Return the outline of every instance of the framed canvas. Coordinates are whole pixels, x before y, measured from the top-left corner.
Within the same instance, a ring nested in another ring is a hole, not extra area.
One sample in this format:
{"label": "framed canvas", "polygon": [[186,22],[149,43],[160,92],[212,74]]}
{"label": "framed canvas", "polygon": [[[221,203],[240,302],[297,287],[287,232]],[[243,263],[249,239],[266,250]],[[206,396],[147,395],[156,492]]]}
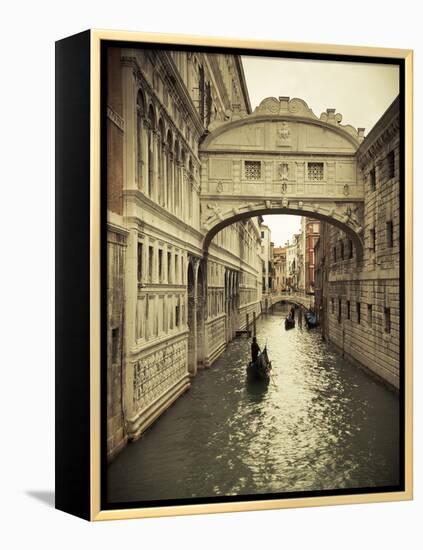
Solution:
{"label": "framed canvas", "polygon": [[412,499],[412,52],[408,50],[284,43],[92,30],[56,42],[56,508],[89,520],[100,520]]}

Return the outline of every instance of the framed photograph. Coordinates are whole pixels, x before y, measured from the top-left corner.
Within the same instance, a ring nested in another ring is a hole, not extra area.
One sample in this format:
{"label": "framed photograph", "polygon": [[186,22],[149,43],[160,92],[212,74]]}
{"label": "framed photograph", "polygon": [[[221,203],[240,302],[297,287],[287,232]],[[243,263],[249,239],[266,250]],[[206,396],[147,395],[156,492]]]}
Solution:
{"label": "framed photograph", "polygon": [[412,499],[412,52],[407,50],[267,42],[90,30],[56,43],[56,350],[56,507],[86,519],[99,520]]}

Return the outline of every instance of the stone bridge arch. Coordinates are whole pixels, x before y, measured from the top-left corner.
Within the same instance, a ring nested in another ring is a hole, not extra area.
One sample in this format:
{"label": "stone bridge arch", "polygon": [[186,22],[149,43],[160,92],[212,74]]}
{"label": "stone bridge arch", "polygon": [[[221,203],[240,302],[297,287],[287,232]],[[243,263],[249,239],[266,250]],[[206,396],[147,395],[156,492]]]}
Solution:
{"label": "stone bridge arch", "polygon": [[209,126],[210,132],[200,145],[201,171],[201,224],[204,235],[203,249],[205,254],[214,235],[226,226],[243,219],[265,214],[293,214],[311,217],[329,222],[344,231],[354,243],[358,261],[363,257],[364,180],[356,158],[356,152],[364,136],[364,129],[341,124],[342,116],[333,109],[328,109],[318,117],[312,111],[303,100],[296,98],[280,97],[264,99],[252,114],[236,113],[226,122],[215,121]]}

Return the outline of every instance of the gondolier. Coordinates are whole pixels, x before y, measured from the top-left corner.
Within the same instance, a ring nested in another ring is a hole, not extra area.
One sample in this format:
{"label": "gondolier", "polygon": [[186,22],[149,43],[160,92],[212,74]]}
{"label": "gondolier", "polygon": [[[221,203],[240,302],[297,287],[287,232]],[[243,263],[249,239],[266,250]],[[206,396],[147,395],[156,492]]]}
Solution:
{"label": "gondolier", "polygon": [[248,364],[247,369],[247,376],[249,380],[261,381],[268,383],[270,379],[271,363],[269,359],[267,354],[267,350],[266,345],[261,353],[255,337],[254,336],[251,346],[251,351],[252,361]]}
{"label": "gondolier", "polygon": [[256,363],[258,356],[261,350],[257,342],[255,335],[252,340],[251,349],[251,357],[252,363]]}

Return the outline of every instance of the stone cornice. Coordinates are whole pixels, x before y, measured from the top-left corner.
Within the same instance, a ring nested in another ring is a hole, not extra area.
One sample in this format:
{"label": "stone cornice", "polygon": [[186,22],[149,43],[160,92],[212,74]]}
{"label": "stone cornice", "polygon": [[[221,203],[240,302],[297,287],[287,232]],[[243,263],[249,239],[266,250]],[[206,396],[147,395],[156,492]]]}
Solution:
{"label": "stone cornice", "polygon": [[318,119],[315,115],[311,116],[306,116],[304,111],[289,113],[291,114],[277,112],[273,113],[266,111],[257,111],[258,107],[253,114],[237,118],[227,122],[223,122],[218,126],[213,129],[213,131],[206,135],[200,144],[199,148],[200,152],[208,151],[214,139],[220,135],[233,129],[248,125],[270,122],[298,122],[318,126],[326,130],[330,130],[339,135],[349,142],[354,149],[354,153],[359,148],[360,140],[357,131],[351,126],[342,126],[338,124],[328,122],[327,120]]}
{"label": "stone cornice", "polygon": [[366,137],[357,151],[357,159],[360,165],[362,166],[370,162],[373,162],[382,150],[390,141],[398,135],[401,129],[400,124],[400,116],[399,109],[400,105],[398,96]]}
{"label": "stone cornice", "polygon": [[[204,238],[204,233],[194,228],[190,225],[186,223],[177,216],[169,212],[145,195],[140,190],[134,189],[127,190],[124,190],[123,194],[125,198],[133,198],[137,203],[156,215],[180,227],[189,233],[197,237]],[[142,219],[140,223],[145,223]]]}
{"label": "stone cornice", "polygon": [[247,108],[247,112],[249,115],[252,111],[251,104],[248,92],[248,89],[245,77],[241,56],[237,55],[233,57],[235,58],[235,63],[237,68],[241,83],[241,88],[244,96],[244,100],[246,104]]}
{"label": "stone cornice", "polygon": [[107,106],[107,118],[111,121],[123,132],[124,130],[124,121],[122,117],[117,113],[109,106]]}
{"label": "stone cornice", "polygon": [[[269,156],[264,160],[272,160],[276,162],[289,161],[291,157],[304,157],[304,161],[315,159],[319,157],[326,157],[330,158],[335,157],[345,157],[349,159],[356,157],[356,152],[332,152],[288,151],[281,152],[280,150],[250,150],[221,148],[223,149],[200,149],[200,160],[213,155],[231,154],[240,156],[240,158],[234,160],[241,160],[241,157],[244,158],[251,156],[255,157],[260,156],[264,157]],[[278,157],[274,157],[277,153]]]}

